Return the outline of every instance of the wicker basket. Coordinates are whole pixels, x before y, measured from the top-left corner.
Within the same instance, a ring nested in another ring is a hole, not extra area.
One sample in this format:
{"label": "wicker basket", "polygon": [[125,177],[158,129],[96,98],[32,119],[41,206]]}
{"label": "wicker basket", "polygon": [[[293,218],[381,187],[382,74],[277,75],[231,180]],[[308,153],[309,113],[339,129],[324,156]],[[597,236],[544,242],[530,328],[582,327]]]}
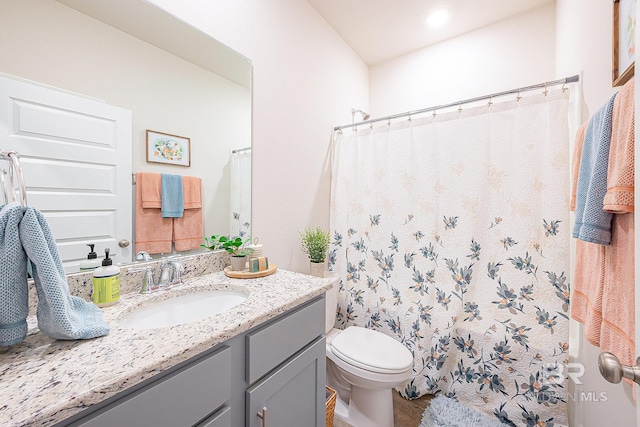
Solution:
{"label": "wicker basket", "polygon": [[334,414],[336,402],[336,391],[326,385],[326,427],[333,427]]}

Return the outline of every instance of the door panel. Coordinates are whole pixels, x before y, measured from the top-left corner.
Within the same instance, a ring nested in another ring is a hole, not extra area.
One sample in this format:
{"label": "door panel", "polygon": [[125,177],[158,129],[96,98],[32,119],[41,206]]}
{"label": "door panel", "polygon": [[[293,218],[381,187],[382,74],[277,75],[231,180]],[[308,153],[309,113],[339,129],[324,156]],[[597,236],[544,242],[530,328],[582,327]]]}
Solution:
{"label": "door panel", "polygon": [[55,237],[66,272],[78,271],[78,265],[88,254],[87,243],[95,243],[98,255],[104,254],[104,249],[108,247],[116,262],[131,261],[130,247],[120,248],[117,242],[121,239],[132,241],[131,153],[132,119],[131,111],[105,104],[100,101],[31,82],[0,76],[0,148],[19,152],[27,191],[28,203],[43,212]]}

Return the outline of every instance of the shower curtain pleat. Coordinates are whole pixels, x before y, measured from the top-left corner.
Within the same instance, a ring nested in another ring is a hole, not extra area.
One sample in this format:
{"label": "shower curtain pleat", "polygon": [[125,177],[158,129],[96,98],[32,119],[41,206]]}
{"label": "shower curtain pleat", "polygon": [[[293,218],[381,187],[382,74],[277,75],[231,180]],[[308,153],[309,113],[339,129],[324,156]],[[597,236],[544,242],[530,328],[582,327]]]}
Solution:
{"label": "shower curtain pleat", "polygon": [[569,264],[569,91],[556,91],[508,102],[354,131],[348,130],[334,134],[331,209],[332,242],[329,255],[329,268],[340,276],[339,304],[336,315],[337,328],[358,325],[381,331],[401,341],[414,355],[413,377],[397,390],[410,400],[425,394],[443,393],[514,426],[551,420],[555,425],[567,424],[566,403],[570,397],[565,376],[568,356]]}
{"label": "shower curtain pleat", "polygon": [[246,150],[231,154],[230,165],[230,236],[237,237],[249,237],[251,234],[251,150]]}

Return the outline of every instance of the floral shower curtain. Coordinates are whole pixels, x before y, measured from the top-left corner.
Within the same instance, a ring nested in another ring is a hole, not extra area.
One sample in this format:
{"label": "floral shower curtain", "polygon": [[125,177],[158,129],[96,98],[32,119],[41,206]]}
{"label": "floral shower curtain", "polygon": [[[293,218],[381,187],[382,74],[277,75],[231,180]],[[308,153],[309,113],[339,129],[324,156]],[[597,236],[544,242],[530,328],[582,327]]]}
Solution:
{"label": "floral shower curtain", "polygon": [[329,255],[329,267],[341,277],[336,324],[340,329],[354,324],[378,330],[401,341],[414,355],[413,377],[398,390],[409,399],[426,394],[443,393],[512,425],[536,425],[557,426],[567,424],[566,405],[568,394],[564,367],[568,361],[569,259],[569,167],[568,90],[422,118],[395,124],[344,130],[334,135],[331,223],[332,242]]}
{"label": "floral shower curtain", "polygon": [[232,152],[230,160],[230,236],[251,237],[251,149],[242,151]]}

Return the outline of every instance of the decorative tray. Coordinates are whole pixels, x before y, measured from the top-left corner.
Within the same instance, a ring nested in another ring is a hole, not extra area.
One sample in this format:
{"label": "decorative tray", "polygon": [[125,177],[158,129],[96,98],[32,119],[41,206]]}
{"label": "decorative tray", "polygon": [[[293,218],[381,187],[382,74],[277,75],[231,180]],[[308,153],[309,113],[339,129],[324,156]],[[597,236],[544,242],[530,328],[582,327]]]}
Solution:
{"label": "decorative tray", "polygon": [[232,278],[246,279],[264,277],[275,273],[277,269],[277,265],[269,262],[269,268],[266,270],[255,272],[251,272],[247,269],[240,271],[232,271],[230,266],[225,267],[224,272],[225,275]]}

